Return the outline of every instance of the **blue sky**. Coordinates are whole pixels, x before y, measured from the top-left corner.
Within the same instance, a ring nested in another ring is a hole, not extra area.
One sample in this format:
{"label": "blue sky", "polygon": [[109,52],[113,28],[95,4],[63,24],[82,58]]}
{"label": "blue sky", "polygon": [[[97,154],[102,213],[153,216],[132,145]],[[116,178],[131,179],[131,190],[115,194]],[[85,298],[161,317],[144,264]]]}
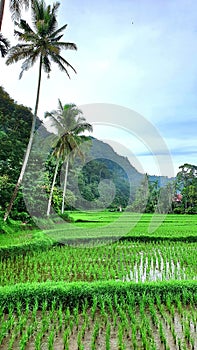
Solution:
{"label": "blue sky", "polygon": [[[61,2],[58,20],[60,25],[69,23],[63,39],[77,43],[78,52],[67,51],[61,54],[77,69],[77,75],[71,73],[71,81],[54,66],[50,79],[43,77],[40,100],[39,115],[42,119],[44,111],[56,108],[58,97],[63,103],[73,102],[78,105],[99,103],[114,104],[128,108],[135,111],[145,118],[158,132],[167,145],[174,165],[174,172],[178,172],[178,167],[184,163],[196,164],[197,142],[196,132],[197,126],[197,2],[193,0],[150,0],[92,1],[82,0],[74,1],[69,0]],[[116,128],[107,129],[104,123],[98,127],[94,127],[94,136],[102,139],[115,141],[120,145],[126,146],[128,150],[124,150],[119,146],[116,150],[130,158],[129,151],[134,154],[143,171],[150,174],[173,175],[166,162],[166,170],[162,170],[162,174],[156,165],[150,151],[142,140],[140,145],[139,138],[130,134],[126,135],[120,127],[122,117],[117,116],[114,121]],[[27,106],[34,108],[38,69],[37,65],[24,74],[22,80],[18,80],[21,63],[7,68],[1,58],[1,78],[0,83],[15,100]],[[6,7],[2,31],[14,43],[12,35],[13,26],[10,17],[9,11]]]}

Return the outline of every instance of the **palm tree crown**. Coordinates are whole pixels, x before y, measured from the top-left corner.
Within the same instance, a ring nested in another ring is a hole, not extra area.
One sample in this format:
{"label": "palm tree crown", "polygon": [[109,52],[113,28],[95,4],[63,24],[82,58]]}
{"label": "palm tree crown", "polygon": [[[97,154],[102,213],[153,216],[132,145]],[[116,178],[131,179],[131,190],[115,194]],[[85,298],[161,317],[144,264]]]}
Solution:
{"label": "palm tree crown", "polygon": [[50,118],[52,122],[52,126],[54,126],[58,132],[57,141],[54,147],[54,153],[56,153],[57,157],[63,157],[63,158],[75,149],[79,151],[78,145],[82,142],[89,140],[89,138],[81,134],[86,131],[92,132],[93,129],[91,124],[87,123],[85,118],[83,117],[82,113],[75,104],[67,104],[63,106],[59,99],[59,104],[58,109],[51,112],[46,112],[44,116]]}
{"label": "palm tree crown", "polygon": [[50,5],[46,6],[44,1],[35,0],[32,4],[32,19],[34,27],[34,31],[26,21],[22,19],[18,22],[14,22],[19,29],[14,31],[15,34],[21,43],[12,47],[9,53],[9,56],[6,62],[8,65],[23,59],[22,70],[20,74],[20,79],[24,71],[29,69],[35,63],[38,58],[40,58],[41,65],[45,72],[49,74],[51,71],[51,61],[55,62],[61,70],[65,72],[68,76],[70,78],[67,68],[71,68],[76,74],[75,70],[60,54],[61,49],[66,49],[77,50],[75,43],[64,42],[60,41],[63,35],[62,31],[67,28],[67,24],[58,29],[57,28],[57,23],[56,14],[60,3],[53,4],[52,9]]}

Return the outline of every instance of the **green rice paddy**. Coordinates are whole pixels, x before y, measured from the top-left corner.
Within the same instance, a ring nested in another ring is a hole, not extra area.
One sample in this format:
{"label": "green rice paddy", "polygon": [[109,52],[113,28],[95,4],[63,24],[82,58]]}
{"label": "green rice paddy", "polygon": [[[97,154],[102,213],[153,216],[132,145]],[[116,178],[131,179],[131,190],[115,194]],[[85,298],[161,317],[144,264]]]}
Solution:
{"label": "green rice paddy", "polygon": [[[0,239],[0,350],[21,349],[58,349],[86,349],[120,350],[135,349],[181,349],[197,349],[197,264],[196,260],[197,216],[181,215],[167,215],[161,224],[161,217],[145,214],[140,217],[136,214],[128,213],[89,212],[85,213],[71,212],[74,223],[56,224],[45,230],[26,230],[12,234],[1,234]],[[155,230],[149,227],[154,223],[159,224]]]}

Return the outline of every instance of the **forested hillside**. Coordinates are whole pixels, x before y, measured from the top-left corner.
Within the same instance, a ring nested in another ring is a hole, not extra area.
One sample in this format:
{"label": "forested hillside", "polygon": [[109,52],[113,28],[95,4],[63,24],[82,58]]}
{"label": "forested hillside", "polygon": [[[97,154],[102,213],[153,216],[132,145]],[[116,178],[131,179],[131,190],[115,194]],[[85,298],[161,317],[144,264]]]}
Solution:
{"label": "forested hillside", "polygon": [[[32,114],[30,109],[22,105],[17,104],[1,86],[0,89],[0,206],[1,210],[4,210],[8,203],[19,175],[20,170],[26,147],[28,142],[32,119]],[[13,212],[17,211],[21,211],[25,209],[24,204],[21,197],[21,193],[19,193],[14,208]],[[41,121],[37,120],[37,128],[41,123]]]}
{"label": "forested hillside", "polygon": [[[99,191],[99,183],[103,180],[109,180],[102,185],[107,186],[106,191],[110,191],[110,185],[112,181],[115,187],[115,195],[113,193],[111,207],[115,208],[119,206],[125,207],[134,196],[136,183],[138,183],[142,176],[131,165],[127,159],[118,155],[109,145],[93,138],[92,139],[92,145],[86,153],[82,168],[80,159],[76,159],[75,163],[70,165],[68,180],[68,193],[67,208],[84,205],[81,200],[83,197],[90,207],[97,207],[103,204],[105,207],[104,199]],[[0,186],[1,190],[0,207],[3,212],[8,204],[19,174],[24,154],[28,141],[32,119],[32,114],[30,109],[22,105],[18,105],[9,95],[1,86],[0,91],[0,150]],[[52,181],[55,164],[50,154],[46,164],[46,183],[43,185],[49,186]],[[22,192],[20,191],[15,202],[12,212],[12,217],[17,216],[21,212],[25,211],[25,205],[22,198]],[[54,195],[54,205],[56,210],[59,202],[56,198],[59,192],[58,188],[60,185],[60,173],[62,164],[60,164]],[[80,194],[80,198],[75,197],[75,193],[71,193],[73,186],[73,178],[79,183]],[[38,119],[37,128],[42,123]],[[133,185],[130,189],[130,181]],[[43,138],[48,135],[47,131]]]}
{"label": "forested hillside", "polygon": [[[129,162],[127,158],[119,155],[114,151],[112,147],[105,143],[94,138],[91,138],[92,142],[90,149],[86,154],[86,162],[79,176],[82,193],[87,200],[93,200],[99,198],[98,187],[100,182],[102,182],[102,188],[104,193],[105,191],[105,197],[109,197],[111,193],[115,190],[114,198],[110,204],[111,209],[116,209],[120,206],[125,207],[134,200],[136,189],[143,177]],[[106,200],[100,196],[100,202],[104,202]]]}

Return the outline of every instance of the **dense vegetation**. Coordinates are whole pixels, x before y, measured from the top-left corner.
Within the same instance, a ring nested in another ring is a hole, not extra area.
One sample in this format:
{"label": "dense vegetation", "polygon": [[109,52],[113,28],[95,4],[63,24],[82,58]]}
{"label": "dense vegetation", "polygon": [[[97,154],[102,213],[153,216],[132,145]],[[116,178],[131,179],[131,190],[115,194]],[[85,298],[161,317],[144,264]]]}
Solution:
{"label": "dense vegetation", "polygon": [[[5,210],[8,204],[19,175],[22,161],[24,156],[26,146],[28,142],[32,119],[32,114],[30,109],[22,105],[18,105],[1,86],[0,89],[0,194],[0,210]],[[12,213],[13,217],[17,218],[19,213],[25,211],[25,206],[22,197],[21,190],[14,205]],[[41,121],[37,118],[37,128],[41,125]]]}

